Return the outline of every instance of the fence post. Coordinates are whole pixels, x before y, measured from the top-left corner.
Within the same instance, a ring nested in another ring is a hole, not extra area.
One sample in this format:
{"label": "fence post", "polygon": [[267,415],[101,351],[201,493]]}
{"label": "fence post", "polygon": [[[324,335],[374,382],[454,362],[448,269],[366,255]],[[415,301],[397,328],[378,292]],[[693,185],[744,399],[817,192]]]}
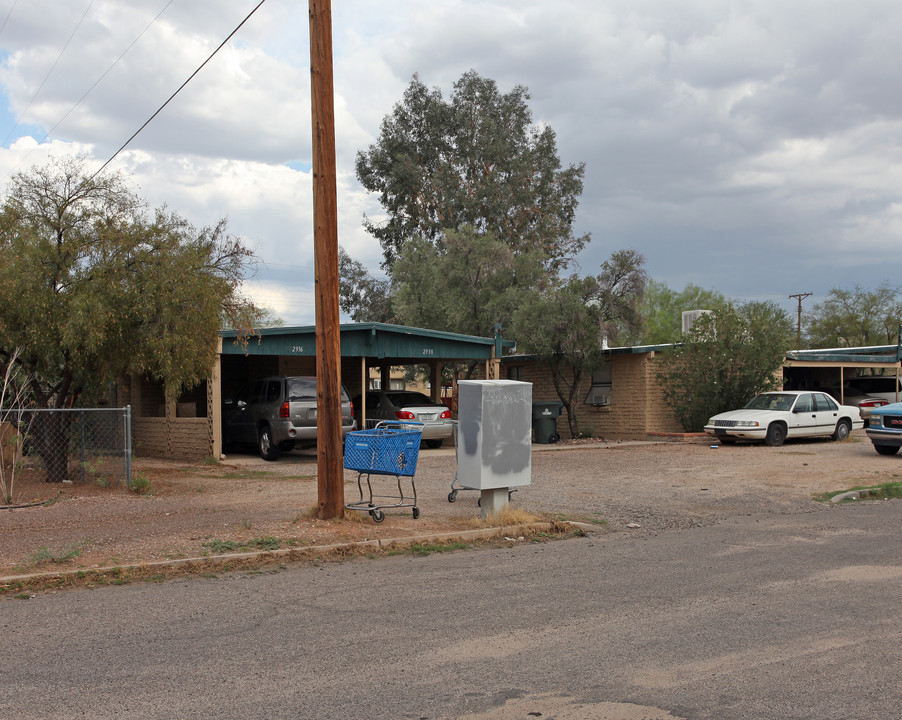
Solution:
{"label": "fence post", "polygon": [[125,469],[127,486],[131,488],[132,480],[132,462],[131,443],[132,439],[131,430],[131,405],[126,405],[124,409],[124,425],[125,439],[124,443],[125,451]]}
{"label": "fence post", "polygon": [[81,460],[80,464],[81,468],[81,480],[83,484],[86,480],[86,416],[85,411],[79,414],[81,422],[80,421],[81,429]]}

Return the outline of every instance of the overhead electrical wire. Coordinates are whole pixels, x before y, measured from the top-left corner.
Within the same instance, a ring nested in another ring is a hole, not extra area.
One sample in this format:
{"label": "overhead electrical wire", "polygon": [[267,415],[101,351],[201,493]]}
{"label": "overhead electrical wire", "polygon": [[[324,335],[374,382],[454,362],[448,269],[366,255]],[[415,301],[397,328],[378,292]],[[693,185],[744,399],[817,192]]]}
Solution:
{"label": "overhead electrical wire", "polygon": [[39,86],[18,118],[16,123],[4,140],[2,144],[4,147],[20,124],[22,120],[41,90],[44,86],[84,20],[93,5],[95,0],[91,0],[66,42],[64,46],[53,63]]}
{"label": "overhead electrical wire", "polygon": [[144,130],[181,91],[226,44],[250,18],[263,5],[266,0],[261,0],[209,56],[155,112],[142,124],[98,170],[85,181],[90,182],[108,166],[131,142],[140,132]]}
{"label": "overhead electrical wire", "polygon": [[165,6],[161,9],[153,19],[118,57],[113,62],[88,89],[79,99],[51,129],[47,133],[39,142],[39,144],[48,138],[53,132],[81,103],[119,62],[157,21],[160,17],[170,6],[175,0],[169,0]]}
{"label": "overhead electrical wire", "polygon": [[9,19],[18,1],[19,0],[13,0],[12,4],[4,20],[2,25],[0,25],[0,33],[1,35],[4,30]]}
{"label": "overhead electrical wire", "polygon": [[[107,75],[122,59],[158,20],[161,16],[170,6],[175,0],[169,0],[166,4],[143,30],[86,91],[79,99],[45,135],[37,142],[40,146],[69,116],[87,97]],[[28,158],[36,148],[32,148],[22,159],[19,164],[20,167]]]}

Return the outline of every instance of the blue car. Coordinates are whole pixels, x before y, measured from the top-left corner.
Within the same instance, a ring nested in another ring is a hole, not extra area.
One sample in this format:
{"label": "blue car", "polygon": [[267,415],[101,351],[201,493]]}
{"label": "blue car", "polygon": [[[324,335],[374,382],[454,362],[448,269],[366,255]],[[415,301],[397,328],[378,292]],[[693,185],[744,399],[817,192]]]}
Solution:
{"label": "blue car", "polygon": [[876,451],[883,455],[895,455],[902,446],[902,401],[874,408],[871,412],[866,433],[871,440]]}

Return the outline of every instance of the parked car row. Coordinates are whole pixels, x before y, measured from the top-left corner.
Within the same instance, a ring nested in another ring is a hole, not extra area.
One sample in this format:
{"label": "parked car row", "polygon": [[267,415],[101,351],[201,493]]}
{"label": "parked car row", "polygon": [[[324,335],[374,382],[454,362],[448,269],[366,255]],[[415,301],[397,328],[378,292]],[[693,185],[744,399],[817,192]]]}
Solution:
{"label": "parked car row", "polygon": [[[243,387],[235,396],[224,401],[223,420],[223,442],[226,447],[255,446],[262,459],[270,461],[297,446],[315,446],[317,434],[317,383],[315,377],[289,376],[275,376],[256,380]],[[422,393],[409,391],[376,391],[367,394],[365,414],[368,428],[384,420],[417,422],[421,425],[423,442],[428,448],[437,448],[452,436],[454,424],[449,408],[433,401]],[[363,426],[362,403],[359,395],[352,401],[342,385],[342,436]]]}
{"label": "parked car row", "polygon": [[[854,429],[868,426],[867,434],[879,454],[896,454],[902,446],[902,403],[889,403],[885,398],[865,394],[856,382],[875,378],[855,378],[842,394],[848,401],[842,405],[828,391],[778,391],[759,394],[740,409],[718,414],[710,418],[703,430],[725,445],[742,440],[763,442],[770,446],[781,446],[786,438],[823,436],[844,441]],[[223,403],[223,440],[225,446],[254,445],[264,460],[274,460],[298,444],[315,445],[317,434],[317,385],[315,377],[291,377],[275,376],[255,380]],[[437,448],[452,437],[454,425],[449,408],[416,391],[375,391],[367,394],[365,404],[359,395],[352,401],[342,385],[342,437],[366,423],[369,428],[385,420],[418,423],[422,428],[423,443],[430,448]]]}

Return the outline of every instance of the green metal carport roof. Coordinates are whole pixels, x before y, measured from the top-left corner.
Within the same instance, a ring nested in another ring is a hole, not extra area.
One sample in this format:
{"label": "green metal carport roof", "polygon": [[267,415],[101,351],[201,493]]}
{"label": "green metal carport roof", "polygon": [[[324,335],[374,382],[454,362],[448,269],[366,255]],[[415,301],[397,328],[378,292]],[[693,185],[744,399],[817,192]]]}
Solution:
{"label": "green metal carport roof", "polygon": [[[495,357],[501,357],[504,348],[514,349],[516,342],[502,339],[499,333],[494,339],[383,323],[352,323],[340,325],[341,357],[363,357],[396,361],[425,362],[432,360],[483,360]],[[251,337],[246,346],[226,341],[237,337],[237,331],[222,331],[222,355],[253,355],[316,356],[315,326],[294,327],[278,327],[259,329],[255,337]]]}

